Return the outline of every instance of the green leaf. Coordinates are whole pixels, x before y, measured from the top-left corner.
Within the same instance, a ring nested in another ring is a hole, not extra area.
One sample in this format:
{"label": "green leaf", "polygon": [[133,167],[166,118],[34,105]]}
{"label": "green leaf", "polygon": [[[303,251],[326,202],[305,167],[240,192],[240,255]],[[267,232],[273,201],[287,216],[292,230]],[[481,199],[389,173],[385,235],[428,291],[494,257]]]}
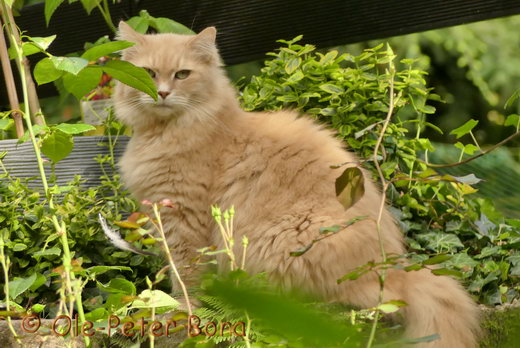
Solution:
{"label": "green leaf", "polygon": [[78,134],[97,129],[93,126],[88,124],[76,123],[77,124],[61,123],[63,124],[59,124],[55,127],[64,133],[72,135],[76,135]]}
{"label": "green leaf", "polygon": [[51,35],[53,36],[43,37],[30,37],[30,40],[42,51],[46,51],[48,48],[56,38],[56,35]]}
{"label": "green leaf", "polygon": [[286,81],[289,83],[294,83],[299,81],[303,79],[304,77],[304,75],[302,71],[297,71],[289,77]]}
{"label": "green leaf", "polygon": [[32,291],[34,291],[36,290],[46,282],[47,280],[46,276],[42,275],[44,274],[37,273],[37,275],[36,279],[29,289]]}
{"label": "green leaf", "polygon": [[39,61],[36,65],[33,72],[35,80],[39,85],[55,81],[56,80],[61,77],[65,73],[62,71],[57,69],[54,64],[48,56]]}
{"label": "green leaf", "polygon": [[121,294],[134,296],[136,293],[136,287],[132,282],[125,279],[119,278],[115,278],[110,280],[110,281],[107,285],[97,282],[98,288],[106,292],[113,293],[117,293]]}
{"label": "green leaf", "polygon": [[63,80],[63,84],[65,89],[69,92],[73,94],[77,99],[81,99],[90,92],[96,88],[100,81],[103,74],[103,72],[99,67],[89,66],[82,70],[76,75],[69,73],[65,73]]}
{"label": "green leaf", "polygon": [[0,130],[4,130],[4,131],[10,128],[14,123],[14,121],[10,118],[3,118],[5,119],[0,119]]}
{"label": "green leaf", "polygon": [[51,255],[60,256],[61,254],[61,249],[57,247],[52,247],[54,248],[50,248],[43,250],[38,251],[33,253],[32,256],[33,257],[38,259],[38,257]]}
{"label": "green leaf", "polygon": [[335,94],[343,93],[344,91],[345,90],[341,87],[331,84],[324,84],[319,86],[320,89],[328,93]]}
{"label": "green leaf", "polygon": [[42,153],[55,163],[59,162],[69,154],[72,150],[74,145],[73,143],[72,136],[64,133],[58,130],[51,133],[45,136],[43,140],[41,145],[41,149]]}
{"label": "green leaf", "polygon": [[463,125],[451,131],[450,134],[451,134],[455,135],[457,139],[467,134],[477,125],[479,121],[471,119]]}
{"label": "green leaf", "polygon": [[432,273],[436,275],[447,275],[457,277],[459,278],[462,277],[462,272],[455,270],[454,270],[442,268],[440,269],[435,269],[431,270]]}
{"label": "green leaf", "polygon": [[362,171],[357,167],[351,167],[346,169],[345,169],[343,173],[336,179],[335,184],[336,194],[337,198],[346,210],[347,209],[354,205],[360,199],[361,199],[365,192],[364,183],[364,179]]}
{"label": "green leaf", "polygon": [[457,236],[453,234],[444,233],[428,232],[430,233],[418,234],[416,237],[418,240],[426,242],[426,246],[431,249],[435,251],[440,251],[445,250],[449,251],[455,248],[460,248],[464,247],[460,240]]}
{"label": "green leaf", "polygon": [[7,5],[8,8],[11,8],[13,3],[14,3],[14,0],[4,0],[6,5]]}
{"label": "green leaf", "polygon": [[129,25],[136,31],[141,34],[145,34],[148,29],[149,25],[149,20],[145,18],[138,16],[134,16],[127,21],[125,22]]}
{"label": "green leaf", "polygon": [[88,274],[93,276],[105,273],[106,272],[113,270],[127,271],[131,271],[133,270],[129,267],[123,266],[92,266],[85,270]]}
{"label": "green leaf", "polygon": [[507,126],[513,126],[517,128],[519,128],[520,122],[520,116],[516,114],[512,114],[507,117],[505,122],[504,125]]}
{"label": "green leaf", "polygon": [[461,149],[464,153],[471,155],[472,155],[477,151],[480,149],[474,145],[470,143],[470,144],[465,145],[460,142],[457,142],[454,146],[457,148]]}
{"label": "green leaf", "polygon": [[322,234],[330,233],[334,233],[338,232],[341,228],[341,226],[339,225],[335,225],[327,227],[322,227],[319,229],[319,233]]}
{"label": "green leaf", "polygon": [[42,304],[33,304],[35,305],[31,306],[30,311],[34,313],[40,313],[44,310],[46,305]]}
{"label": "green leaf", "polygon": [[78,57],[63,57],[52,56],[50,59],[54,65],[56,69],[63,71],[68,72],[74,75],[76,75],[84,68],[88,65],[88,60]]}
{"label": "green leaf", "polygon": [[287,74],[291,74],[300,66],[301,62],[301,58],[299,57],[295,57],[290,60],[289,60],[285,66],[285,71]]}
{"label": "green leaf", "polygon": [[115,60],[107,61],[107,64],[101,67],[107,74],[120,81],[149,95],[157,101],[157,87],[147,71],[142,68],[137,67],[126,61]]}
{"label": "green leaf", "polygon": [[44,15],[45,15],[46,25],[48,26],[51,18],[56,9],[62,4],[64,0],[45,0]]}
{"label": "green leaf", "polygon": [[94,322],[103,319],[107,318],[109,313],[107,312],[105,308],[101,307],[99,307],[90,312],[85,314],[85,319],[89,321]]}
{"label": "green leaf", "polygon": [[100,58],[108,55],[117,51],[125,49],[134,45],[134,43],[126,41],[114,41],[95,46],[89,49],[82,54],[81,57],[89,61],[95,61]]}
{"label": "green leaf", "polygon": [[101,3],[102,0],[80,0],[87,13],[87,14],[91,15],[90,14],[94,8],[96,8],[99,3]]}
{"label": "green leaf", "polygon": [[37,277],[36,273],[33,273],[32,275],[26,278],[16,278],[13,280],[9,282],[9,295],[11,299],[14,299],[29,289],[35,281],[36,281]]}
{"label": "green leaf", "polygon": [[179,23],[168,18],[158,17],[160,18],[153,18],[149,20],[149,25],[161,33],[167,33],[184,34],[193,35],[196,33],[184,25]]}
{"label": "green leaf", "polygon": [[27,245],[22,243],[17,243],[13,246],[12,250],[15,251],[21,251],[27,249]]}
{"label": "green leaf", "polygon": [[520,98],[520,89],[517,89],[508,99],[505,104],[504,108],[508,108],[513,104],[516,99]]}
{"label": "green leaf", "polygon": [[422,262],[423,265],[433,265],[438,264],[449,260],[453,257],[451,255],[441,254],[430,258]]}
{"label": "green leaf", "polygon": [[146,289],[140,294],[137,299],[132,302],[131,308],[148,308],[167,307],[171,309],[178,307],[179,302],[169,295],[160,290],[150,290]]}

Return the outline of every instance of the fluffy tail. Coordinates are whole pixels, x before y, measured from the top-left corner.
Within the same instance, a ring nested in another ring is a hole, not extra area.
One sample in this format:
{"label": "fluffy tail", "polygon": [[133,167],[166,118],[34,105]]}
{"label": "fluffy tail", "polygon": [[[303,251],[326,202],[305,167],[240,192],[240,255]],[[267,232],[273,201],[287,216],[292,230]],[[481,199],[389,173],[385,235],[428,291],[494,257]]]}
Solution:
{"label": "fluffy tail", "polygon": [[440,339],[430,342],[413,346],[419,348],[474,348],[478,346],[477,340],[479,335],[479,309],[467,293],[456,280],[443,276],[435,276],[428,270],[398,274],[396,278],[404,278],[404,282],[399,284],[403,292],[404,298],[408,305],[405,310],[406,330],[406,338],[418,338],[435,334],[440,335]]}

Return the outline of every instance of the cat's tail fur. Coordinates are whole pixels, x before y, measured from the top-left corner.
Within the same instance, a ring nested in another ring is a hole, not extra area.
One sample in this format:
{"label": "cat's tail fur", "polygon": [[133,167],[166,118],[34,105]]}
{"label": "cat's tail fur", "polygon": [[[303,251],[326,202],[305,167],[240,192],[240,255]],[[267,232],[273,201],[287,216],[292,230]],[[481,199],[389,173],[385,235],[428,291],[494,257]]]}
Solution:
{"label": "cat's tail fur", "polygon": [[[446,276],[436,276],[427,269],[417,271],[407,272],[400,270],[389,270],[385,281],[384,296],[384,301],[397,300],[404,300],[407,304],[403,310],[406,330],[405,338],[420,338],[437,334],[441,337],[431,342],[423,342],[409,347],[420,348],[476,348],[479,335],[479,319],[478,308],[467,293],[457,281]],[[379,291],[379,282],[377,277],[368,274],[353,282],[349,287],[348,292],[342,292],[348,302],[367,308],[374,305],[375,298]]]}
{"label": "cat's tail fur", "polygon": [[409,338],[418,338],[434,334],[440,335],[440,339],[427,343],[423,343],[413,347],[430,348],[476,348],[479,329],[479,317],[478,308],[467,293],[456,280],[443,276],[436,276],[426,269],[416,272],[402,272],[397,274],[398,282],[403,281],[404,301],[408,304],[405,309],[406,331],[405,336]]}

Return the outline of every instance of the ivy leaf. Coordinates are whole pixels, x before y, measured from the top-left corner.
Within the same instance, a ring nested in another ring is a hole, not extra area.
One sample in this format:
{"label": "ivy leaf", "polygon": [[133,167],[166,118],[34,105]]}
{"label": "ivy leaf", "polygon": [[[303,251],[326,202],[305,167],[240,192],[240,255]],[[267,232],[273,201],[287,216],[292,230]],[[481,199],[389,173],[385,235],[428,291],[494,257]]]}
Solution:
{"label": "ivy leaf", "polygon": [[479,121],[471,119],[463,125],[451,131],[450,134],[451,134],[455,135],[457,139],[467,134],[477,125]]}
{"label": "ivy leaf", "polygon": [[460,248],[465,247],[460,240],[456,235],[452,234],[445,233],[429,232],[430,233],[418,234],[417,239],[421,241],[426,242],[426,246],[432,250],[439,252],[444,250],[446,251],[450,251],[460,247]]}
{"label": "ivy leaf", "polygon": [[57,129],[64,133],[72,135],[76,135],[79,134],[96,129],[93,125],[79,123],[75,124],[63,123],[58,125],[57,124],[56,129]]}
{"label": "ivy leaf", "polygon": [[56,69],[63,71],[68,72],[74,75],[76,75],[84,68],[88,65],[88,60],[78,57],[61,57],[53,56],[49,58],[54,65]]}
{"label": "ivy leaf", "polygon": [[137,67],[126,61],[115,60],[111,60],[101,67],[102,70],[114,78],[149,95],[156,100],[158,95],[155,83],[148,73],[142,68]]}
{"label": "ivy leaf", "polygon": [[84,52],[80,57],[90,61],[95,61],[100,58],[106,56],[110,54],[130,47],[134,45],[134,43],[126,41],[114,41],[112,42],[108,42],[91,48]]}
{"label": "ivy leaf", "polygon": [[73,143],[72,136],[61,131],[57,130],[45,136],[42,142],[41,149],[42,153],[50,159],[55,163],[59,162],[69,154],[72,150],[74,145]]}
{"label": "ivy leaf", "polygon": [[54,64],[48,56],[39,61],[36,65],[33,72],[36,82],[40,85],[55,81],[56,80],[61,77],[65,73],[62,71],[57,69]]}
{"label": "ivy leaf", "polygon": [[358,167],[350,167],[345,170],[336,180],[335,184],[336,194],[337,198],[346,210],[347,209],[354,205],[365,193],[363,173]]}
{"label": "ivy leaf", "polygon": [[11,299],[14,299],[29,289],[33,284],[36,280],[38,274],[34,273],[32,275],[26,278],[16,278],[13,280],[9,282],[9,295]]}

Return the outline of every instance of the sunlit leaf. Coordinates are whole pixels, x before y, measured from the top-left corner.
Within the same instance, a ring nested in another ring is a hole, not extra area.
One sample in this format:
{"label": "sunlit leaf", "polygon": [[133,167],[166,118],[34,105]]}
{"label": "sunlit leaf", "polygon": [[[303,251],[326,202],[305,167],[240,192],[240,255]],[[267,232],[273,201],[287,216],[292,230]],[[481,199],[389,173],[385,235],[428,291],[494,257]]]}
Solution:
{"label": "sunlit leaf", "polygon": [[362,171],[357,167],[350,167],[345,170],[336,180],[335,184],[336,194],[337,198],[346,210],[347,209],[354,205],[363,196],[365,191],[364,186],[364,180]]}
{"label": "sunlit leaf", "polygon": [[467,121],[464,125],[453,130],[449,133],[455,135],[457,139],[469,133],[479,122],[479,121],[471,119],[472,120]]}
{"label": "sunlit leaf", "polygon": [[74,144],[71,135],[62,132],[58,130],[49,134],[44,137],[42,141],[41,150],[44,155],[50,159],[55,163],[59,162],[69,154],[73,149]]}

